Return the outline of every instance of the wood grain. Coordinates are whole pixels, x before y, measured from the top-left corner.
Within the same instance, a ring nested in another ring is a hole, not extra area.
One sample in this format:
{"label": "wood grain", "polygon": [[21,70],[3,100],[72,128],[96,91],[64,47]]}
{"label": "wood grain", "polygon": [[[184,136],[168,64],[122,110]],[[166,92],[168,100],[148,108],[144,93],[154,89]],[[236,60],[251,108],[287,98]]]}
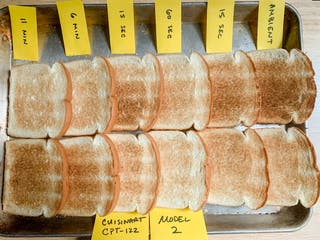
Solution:
{"label": "wood grain", "polygon": [[[316,81],[319,92],[320,87],[319,83],[320,79],[320,13],[319,14],[320,6],[320,1],[304,0],[288,0],[286,1],[296,7],[302,17],[304,50],[312,60],[316,75]],[[320,202],[314,208],[313,215],[310,222],[302,229],[296,232],[290,233],[278,233],[272,234],[268,233],[252,234],[213,235],[209,236],[209,240],[245,240],[249,239],[270,240],[298,239],[311,240],[319,239],[320,233]],[[320,156],[320,100],[318,99],[316,103],[316,107],[314,112],[308,122],[308,134],[315,147],[318,156]],[[43,4],[54,4],[55,0],[43,0],[39,1],[33,0],[1,0],[0,7],[1,8],[9,4],[22,4],[26,5]],[[84,0],[84,3],[100,3],[104,4],[107,0]],[[148,0],[136,0],[133,2],[155,2]],[[62,238],[65,240],[77,239],[75,238]],[[62,239],[60,238],[47,238],[51,240]],[[196,2],[197,0],[191,0],[183,2]],[[26,240],[30,238],[18,238],[20,240]],[[13,240],[17,238],[10,238]]]}

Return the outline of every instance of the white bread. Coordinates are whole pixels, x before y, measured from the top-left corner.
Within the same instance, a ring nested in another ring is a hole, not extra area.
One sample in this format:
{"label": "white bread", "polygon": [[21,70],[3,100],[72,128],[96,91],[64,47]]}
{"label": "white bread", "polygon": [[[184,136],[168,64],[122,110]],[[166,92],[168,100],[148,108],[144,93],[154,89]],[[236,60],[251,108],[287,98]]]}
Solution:
{"label": "white bread", "polygon": [[110,212],[112,207],[116,188],[113,177],[114,172],[113,167],[112,149],[102,135],[97,135],[93,138],[89,137],[65,138],[60,141],[64,149],[66,155],[68,166],[68,172],[69,192],[65,203],[60,212],[61,214],[71,216],[92,216],[96,214],[103,216]]}
{"label": "white bread", "polygon": [[121,131],[125,130],[130,131],[139,130],[148,130],[153,124],[159,110],[161,94],[162,94],[162,77],[158,60],[153,54],[147,54],[141,59],[136,56],[116,57],[106,58],[112,69],[112,78],[116,88],[115,92],[117,104],[117,108],[116,113],[112,120],[114,123],[112,130],[116,131]]}
{"label": "white bread", "polygon": [[188,129],[192,127],[194,114],[193,109],[195,90],[195,73],[188,58],[184,55],[161,55],[157,57],[160,62],[163,74],[163,96],[161,100],[160,109],[155,123],[152,129]]}
{"label": "white bread", "polygon": [[314,71],[311,62],[306,55],[299,50],[293,48],[289,53],[283,49],[277,49],[275,50],[265,50],[248,52],[248,55],[254,64],[256,79],[261,97],[261,107],[258,120],[258,123],[286,124],[292,121],[297,124],[305,122],[309,117],[313,110],[315,102],[316,92],[316,86],[314,80]]}
{"label": "white bread", "polygon": [[86,60],[80,60],[64,63],[72,83],[72,99],[71,103],[72,107],[72,117],[70,125],[66,133],[67,136],[71,136],[90,135],[96,133],[96,132],[101,133],[105,131],[110,120],[111,110],[111,102],[110,98],[111,92],[111,85],[110,74],[107,66],[103,58],[97,57],[92,60],[94,61]]}
{"label": "white bread", "polygon": [[244,204],[253,209],[256,209],[264,205],[267,196],[268,178],[266,170],[267,161],[262,142],[253,130],[247,130],[245,134],[236,129],[218,128],[216,129],[209,129],[199,132],[205,146],[208,156],[211,169],[211,181],[208,199],[208,203],[227,206],[239,206]]}
{"label": "white bread", "polygon": [[316,166],[314,152],[312,147],[304,134],[299,130],[295,128],[290,128],[286,131],[282,129],[258,129],[256,130],[263,142],[268,158],[268,170],[270,182],[268,193],[267,205],[287,206],[292,206],[297,204],[299,200],[306,207],[310,207],[315,203],[318,198],[319,192],[319,172]]}
{"label": "white bread", "polygon": [[158,194],[156,202],[156,207],[177,208],[181,209],[189,207],[190,209],[195,211],[201,209],[206,201],[208,189],[206,153],[201,141],[195,132],[190,131],[186,134],[178,131],[153,131],[149,133],[156,145],[159,152],[160,162],[160,180],[158,190]]}
{"label": "white bread", "polygon": [[55,63],[51,69],[48,65],[42,64],[30,64],[13,67],[11,71],[10,81],[9,100],[8,134],[13,137],[36,138],[44,138],[48,136],[52,138],[62,136],[69,124],[70,120],[70,108],[68,87],[69,85],[63,66],[59,63]]}
{"label": "white bread", "polygon": [[243,123],[246,126],[250,126],[256,123],[259,111],[259,95],[255,80],[254,69],[252,62],[244,52],[240,51],[236,51],[235,54],[226,53],[203,55],[208,65],[211,84],[212,101],[209,127],[233,127]]}
{"label": "white bread", "polygon": [[38,216],[43,215],[46,217],[54,216],[58,212],[62,200],[63,186],[63,161],[56,143],[52,140],[23,139],[19,140],[8,141],[6,144],[6,153],[4,179],[3,198],[3,210],[8,213],[17,215],[30,216]]}
{"label": "white bread", "polygon": [[157,191],[158,181],[158,165],[155,152],[151,143],[146,136],[141,134],[137,137],[131,134],[107,134],[113,143],[117,152],[119,159],[120,194],[114,210],[116,212],[131,212],[136,211],[141,214],[146,214],[153,206]]}

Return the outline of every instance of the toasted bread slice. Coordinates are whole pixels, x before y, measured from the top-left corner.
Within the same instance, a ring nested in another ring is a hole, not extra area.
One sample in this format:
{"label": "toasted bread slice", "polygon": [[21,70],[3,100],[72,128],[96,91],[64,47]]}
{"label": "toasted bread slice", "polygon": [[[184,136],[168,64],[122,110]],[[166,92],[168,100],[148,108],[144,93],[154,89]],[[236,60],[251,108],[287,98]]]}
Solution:
{"label": "toasted bread slice", "polygon": [[215,129],[209,129],[199,132],[206,148],[211,168],[211,182],[208,200],[208,203],[227,206],[239,206],[244,204],[253,209],[261,207],[265,203],[268,184],[268,178],[266,170],[267,161],[262,142],[253,130],[247,130],[245,134],[235,129],[230,129],[219,128]]}
{"label": "toasted bread slice", "polygon": [[190,63],[189,59],[184,55],[161,55],[157,56],[160,62],[163,74],[164,83],[163,84],[163,97],[161,100],[160,110],[155,123],[152,129],[187,129],[191,128],[193,124],[194,114],[193,108],[195,91],[195,72]]}
{"label": "toasted bread slice", "polygon": [[294,49],[290,51],[290,55],[285,49],[278,49],[274,50],[266,50],[249,52],[248,54],[254,64],[256,79],[261,97],[261,107],[258,120],[258,123],[269,123],[286,124],[292,121],[298,124],[306,121],[312,113],[314,107],[316,94],[316,86],[314,80],[314,71],[311,62],[305,54],[298,50]]}
{"label": "toasted bread slice", "polygon": [[97,57],[92,60],[94,61],[86,60],[80,60],[64,63],[72,82],[72,99],[71,103],[72,107],[72,117],[70,125],[66,133],[67,136],[91,135],[97,132],[100,133],[104,132],[110,120],[111,110],[111,102],[109,96],[111,87],[110,76],[105,62],[103,58]]}
{"label": "toasted bread slice", "polygon": [[6,143],[6,149],[3,196],[3,210],[8,213],[17,215],[28,216],[38,216],[43,215],[47,217],[55,216],[60,206],[62,200],[63,186],[63,161],[58,148],[54,141],[51,140],[25,139],[10,141]]}
{"label": "toasted bread slice", "polygon": [[205,55],[204,57],[208,65],[211,84],[212,100],[209,127],[233,127],[243,123],[246,126],[250,126],[256,123],[259,111],[259,96],[254,76],[254,68],[252,63],[248,56],[243,51],[237,51],[234,55],[227,53]]}
{"label": "toasted bread slice", "polygon": [[68,81],[63,66],[59,63],[55,63],[51,69],[48,65],[42,64],[30,64],[13,67],[11,71],[10,81],[9,100],[8,135],[15,137],[34,138],[44,138],[48,136],[53,138],[63,135],[69,122],[70,114],[70,106],[68,103]]}
{"label": "toasted bread slice", "polygon": [[258,129],[256,130],[263,142],[265,147],[268,159],[268,170],[270,181],[270,183],[266,205],[291,206],[295,205],[300,201],[306,207],[311,207],[317,200],[319,193],[319,172],[315,164],[315,157],[312,148],[305,135],[296,128],[290,128],[286,131],[281,128],[279,129]]}
{"label": "toasted bread slice", "polygon": [[117,107],[117,112],[116,116],[113,116],[115,123],[113,127],[113,131],[120,131],[127,130],[131,131],[139,129],[144,130],[149,129],[154,122],[159,108],[162,89],[160,84],[162,83],[159,63],[156,57],[151,54],[147,54],[141,60],[138,56],[116,57],[106,58],[106,60],[111,66],[113,70],[113,80],[116,87]]}
{"label": "toasted bread slice", "polygon": [[65,151],[68,165],[68,171],[69,193],[65,204],[60,213],[64,215],[73,216],[92,216],[97,213],[101,216],[105,215],[109,212],[113,202],[114,191],[116,191],[113,176],[113,161],[111,148],[102,135],[96,135],[93,140],[91,137],[66,138],[60,141]]}
{"label": "toasted bread slice", "polygon": [[154,140],[159,151],[160,163],[160,179],[157,199],[156,204],[157,207],[173,208],[177,208],[181,209],[189,207],[190,209],[195,211],[200,209],[206,201],[207,193],[208,190],[207,171],[206,153],[201,141],[195,132],[190,131],[186,134],[178,131],[153,131],[149,133]]}
{"label": "toasted bread slice", "polygon": [[146,136],[142,135],[137,136],[130,134],[107,134],[113,143],[118,154],[119,160],[120,191],[120,193],[114,212],[131,212],[136,211],[141,214],[145,214],[152,208],[157,189],[158,182],[157,175],[158,168],[156,156],[152,145]]}

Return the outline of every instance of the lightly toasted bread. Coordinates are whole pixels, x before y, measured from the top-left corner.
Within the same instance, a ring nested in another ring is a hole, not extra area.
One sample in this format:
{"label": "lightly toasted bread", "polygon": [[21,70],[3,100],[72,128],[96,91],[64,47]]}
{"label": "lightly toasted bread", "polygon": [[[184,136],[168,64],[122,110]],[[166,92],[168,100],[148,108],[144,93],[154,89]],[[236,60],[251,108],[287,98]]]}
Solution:
{"label": "lightly toasted bread", "polygon": [[319,194],[319,172],[316,166],[314,152],[312,146],[303,133],[296,128],[289,128],[287,131],[282,128],[278,128],[274,129],[258,129],[256,130],[263,142],[268,158],[268,170],[270,182],[268,193],[267,205],[287,206],[292,206],[297,204],[299,200],[307,208],[312,206],[318,198]]}
{"label": "lightly toasted bread", "polygon": [[110,74],[103,58],[101,57],[97,57],[92,60],[80,60],[63,63],[68,72],[72,83],[72,99],[71,103],[72,109],[72,116],[70,124],[65,135],[70,136],[90,135],[104,132],[107,127],[110,120],[111,110],[111,102],[110,98],[111,90],[111,85]]}
{"label": "lightly toasted bread", "polygon": [[253,130],[249,129],[244,133],[236,129],[220,128],[214,129],[207,129],[198,133],[202,139],[207,152],[211,169],[211,181],[208,199],[208,203],[227,206],[240,206],[244,204],[253,209],[256,209],[263,206],[267,198],[268,178],[266,169],[267,160],[263,145],[261,140]]}
{"label": "lightly toasted bread", "polygon": [[115,181],[113,176],[114,172],[113,166],[113,154],[110,146],[103,136],[97,134],[94,138],[88,137],[67,138],[60,140],[65,152],[68,164],[68,172],[69,192],[65,203],[59,214],[70,216],[94,216],[97,212],[100,216],[104,216],[109,213],[112,207],[116,189]]}
{"label": "lightly toasted bread", "polygon": [[283,49],[277,49],[273,50],[267,50],[253,51],[247,53],[254,65],[256,78],[261,98],[261,107],[257,123],[286,124],[292,122],[299,124],[304,122],[308,119],[312,112],[314,107],[316,95],[316,86],[314,80],[314,71],[311,62],[306,55],[299,50],[293,48],[289,53]]}
{"label": "lightly toasted bread", "polygon": [[257,120],[259,111],[259,93],[256,85],[253,65],[247,54],[241,51],[236,51],[235,54],[228,53],[212,54],[204,55],[204,58],[208,65],[209,71],[209,76],[211,83],[212,100],[209,127],[233,127],[242,124],[246,126],[250,126],[255,124]]}
{"label": "lightly toasted bread", "polygon": [[141,130],[148,130],[153,124],[159,110],[160,100],[162,93],[162,74],[161,74],[159,62],[155,56],[151,54],[146,54],[142,59],[136,56],[116,57],[112,57],[104,59],[108,62],[112,69],[112,79],[115,85],[115,92],[117,103],[117,110],[115,115],[112,120],[114,123],[112,130],[117,131],[132,131],[140,129]]}
{"label": "lightly toasted bread", "polygon": [[183,55],[162,55],[158,56],[163,74],[163,97],[160,104],[160,110],[154,125],[151,129],[172,130],[179,130],[188,129],[193,126],[197,129],[203,129],[207,124],[209,120],[210,108],[211,100],[210,83],[208,79],[208,69],[206,64],[202,57],[198,53],[193,53],[189,60],[187,56]]}
{"label": "lightly toasted bread", "polygon": [[188,207],[194,211],[201,209],[206,201],[208,188],[207,173],[208,168],[206,158],[206,153],[201,141],[195,132],[191,131],[185,133],[178,131],[151,131],[149,134],[153,139],[159,152],[160,162],[160,180],[158,190],[158,195],[156,201],[156,207],[174,208],[183,209]]}
{"label": "lightly toasted bread", "polygon": [[48,136],[52,138],[58,137],[63,135],[70,122],[70,116],[71,112],[69,100],[69,83],[63,66],[59,63],[55,63],[51,69],[48,65],[42,64],[29,64],[13,67],[11,71],[10,81],[9,100],[8,135],[13,137],[34,138],[44,138]]}
{"label": "lightly toasted bread", "polygon": [[114,210],[116,212],[132,212],[136,211],[141,214],[147,214],[153,206],[157,191],[158,181],[158,166],[157,157],[152,145],[152,144],[145,135],[141,134],[136,137],[134,134],[108,134],[107,136],[110,138],[114,145],[118,155],[119,159],[120,194]]}
{"label": "lightly toasted bread", "polygon": [[38,216],[43,215],[46,217],[51,217],[57,214],[63,197],[63,160],[57,145],[53,140],[33,139],[21,139],[6,142],[6,153],[4,178],[3,201],[3,210],[8,213],[17,215],[28,216]]}

